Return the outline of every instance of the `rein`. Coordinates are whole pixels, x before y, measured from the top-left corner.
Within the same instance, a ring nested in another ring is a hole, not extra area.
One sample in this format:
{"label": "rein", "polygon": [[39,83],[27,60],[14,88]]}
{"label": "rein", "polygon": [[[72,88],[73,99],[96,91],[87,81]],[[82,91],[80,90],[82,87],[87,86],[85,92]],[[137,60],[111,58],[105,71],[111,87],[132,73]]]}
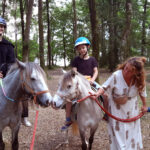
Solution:
{"label": "rein", "polygon": [[33,96],[34,103],[36,104],[37,102],[37,96],[42,94],[50,92],[48,91],[50,90],[46,90],[38,92],[34,92],[32,88],[24,81],[23,80],[23,74],[21,70],[21,76],[22,84],[22,88],[25,89],[25,87],[30,91]]}
{"label": "rein", "polygon": [[14,99],[10,98],[7,96],[5,91],[3,85],[2,79],[0,77],[0,83],[4,96],[9,100],[13,102],[16,101]]}
{"label": "rein", "polygon": [[[88,98],[90,98],[95,101],[104,112],[109,116],[114,119],[118,121],[123,122],[129,123],[137,120],[141,118],[144,114],[142,111],[139,115],[138,115],[132,118],[126,119],[122,119],[115,116],[110,113],[105,109],[104,108],[97,99],[92,97],[93,96],[95,95],[91,95],[93,94],[89,92],[90,95],[87,96],[81,99],[77,100],[78,103],[83,101],[87,99]],[[99,97],[102,99],[103,99],[101,96]]]}

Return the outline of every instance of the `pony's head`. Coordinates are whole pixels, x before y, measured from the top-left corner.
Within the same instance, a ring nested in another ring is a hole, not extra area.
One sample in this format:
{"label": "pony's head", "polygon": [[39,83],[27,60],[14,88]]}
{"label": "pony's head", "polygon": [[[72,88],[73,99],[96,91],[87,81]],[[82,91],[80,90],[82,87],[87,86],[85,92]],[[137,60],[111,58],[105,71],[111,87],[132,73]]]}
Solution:
{"label": "pony's head", "polygon": [[60,81],[59,86],[57,92],[53,98],[53,106],[58,108],[62,106],[64,104],[69,101],[71,102],[72,100],[80,98],[81,94],[81,85],[84,84],[85,84],[87,88],[88,86],[90,89],[90,86],[87,80],[79,73],[73,70],[70,71],[66,73],[65,72],[61,80]]}
{"label": "pony's head", "polygon": [[17,69],[18,70],[19,68],[20,73],[21,87],[23,88],[23,92],[26,94],[33,96],[36,101],[36,103],[41,105],[42,106],[49,106],[52,100],[52,97],[49,91],[46,81],[46,77],[45,73],[41,67],[37,64],[33,62],[28,62],[24,63],[17,60],[16,59],[16,64],[15,64],[11,67],[9,72],[7,73],[9,74],[15,70]]}

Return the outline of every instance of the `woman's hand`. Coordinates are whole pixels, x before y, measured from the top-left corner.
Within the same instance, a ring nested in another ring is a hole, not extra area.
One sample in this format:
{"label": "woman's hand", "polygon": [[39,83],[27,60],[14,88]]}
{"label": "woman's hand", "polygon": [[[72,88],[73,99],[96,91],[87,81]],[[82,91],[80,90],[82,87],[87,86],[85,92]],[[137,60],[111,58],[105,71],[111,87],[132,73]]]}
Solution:
{"label": "woman's hand", "polygon": [[3,78],[3,75],[1,71],[0,74],[0,78]]}
{"label": "woman's hand", "polygon": [[93,96],[92,94],[92,98],[95,99],[99,97],[99,96],[104,94],[104,91],[101,87]]}
{"label": "woman's hand", "polygon": [[148,108],[146,106],[142,106],[141,109],[141,110],[143,113],[147,112]]}
{"label": "woman's hand", "polygon": [[142,101],[143,105],[141,108],[141,110],[143,113],[147,112],[148,109],[146,105],[146,98],[144,97],[140,94],[139,94]]}

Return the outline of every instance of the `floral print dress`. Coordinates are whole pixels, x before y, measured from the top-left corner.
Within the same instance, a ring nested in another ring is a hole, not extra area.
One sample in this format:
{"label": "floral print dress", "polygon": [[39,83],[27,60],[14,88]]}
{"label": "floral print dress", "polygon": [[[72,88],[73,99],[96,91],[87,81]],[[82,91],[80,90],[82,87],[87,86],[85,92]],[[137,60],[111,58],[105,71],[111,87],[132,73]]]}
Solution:
{"label": "floral print dress", "polygon": [[[108,95],[108,111],[113,115],[123,119],[131,118],[136,116],[139,114],[138,101],[137,97],[139,94],[138,90],[134,85],[130,86],[129,87],[123,77],[122,70],[117,70],[119,71],[114,72],[110,77],[102,86]],[[141,130],[140,123],[140,119],[130,123],[125,123],[115,120],[110,117],[109,116],[108,130],[110,146],[110,150],[138,150],[143,148],[142,141]],[[145,90],[140,94],[144,97],[146,97],[146,90]]]}

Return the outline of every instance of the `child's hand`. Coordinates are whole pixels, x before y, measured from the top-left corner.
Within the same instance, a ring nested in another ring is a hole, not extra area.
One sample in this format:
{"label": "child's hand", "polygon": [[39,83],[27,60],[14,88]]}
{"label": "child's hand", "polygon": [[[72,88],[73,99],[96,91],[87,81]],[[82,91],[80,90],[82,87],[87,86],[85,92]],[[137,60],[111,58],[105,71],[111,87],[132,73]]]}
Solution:
{"label": "child's hand", "polygon": [[89,80],[90,85],[93,85],[94,81],[93,80]]}

